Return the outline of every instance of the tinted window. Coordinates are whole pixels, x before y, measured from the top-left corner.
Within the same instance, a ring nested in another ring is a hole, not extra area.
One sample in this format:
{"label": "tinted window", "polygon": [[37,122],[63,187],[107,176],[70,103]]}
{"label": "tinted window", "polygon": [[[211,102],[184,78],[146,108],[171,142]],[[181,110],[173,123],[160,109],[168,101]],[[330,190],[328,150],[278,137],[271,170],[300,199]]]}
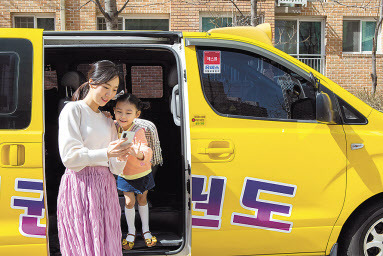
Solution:
{"label": "tinted window", "polygon": [[338,96],[338,100],[342,116],[343,122],[346,124],[367,124],[367,119],[360,113],[356,110],[350,105],[340,98]]}
{"label": "tinted window", "polygon": [[132,93],[140,98],[161,98],[163,95],[163,70],[162,66],[131,66],[131,71]]}
{"label": "tinted window", "polygon": [[31,42],[25,39],[0,39],[0,129],[21,129],[25,128],[30,124],[31,116],[32,74],[33,49]]}
{"label": "tinted window", "polygon": [[315,120],[315,93],[314,89],[309,82],[296,73],[273,61],[262,56],[242,51],[212,48],[204,47],[197,50],[200,71],[203,89],[205,96],[212,107],[220,114],[251,117],[277,119],[290,119]]}

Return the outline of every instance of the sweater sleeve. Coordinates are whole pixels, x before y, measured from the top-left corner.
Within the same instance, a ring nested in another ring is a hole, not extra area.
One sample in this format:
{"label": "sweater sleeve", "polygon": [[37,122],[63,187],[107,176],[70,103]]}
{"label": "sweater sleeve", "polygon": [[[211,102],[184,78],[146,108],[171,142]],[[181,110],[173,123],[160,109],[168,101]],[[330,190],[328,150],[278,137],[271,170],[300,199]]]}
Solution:
{"label": "sweater sleeve", "polygon": [[84,143],[80,133],[81,113],[79,107],[75,104],[70,102],[66,104],[60,115],[59,120],[59,149],[61,158],[64,166],[70,169],[75,171],[79,171],[86,166],[90,166],[91,163],[98,162],[108,161],[107,152],[107,148],[91,150],[84,146]]}
{"label": "sweater sleeve", "polygon": [[134,139],[134,143],[133,147],[144,153],[144,159],[138,161],[149,163],[150,163],[152,156],[153,153],[151,148],[148,145],[148,143],[145,136],[145,130],[143,129],[139,129],[136,133]]}
{"label": "sweater sleeve", "polygon": [[[113,157],[109,159],[109,165],[110,171],[114,174],[118,175],[122,173],[124,168],[126,164],[126,161],[120,161],[115,157]],[[111,125],[112,125],[111,132],[112,130],[112,137],[111,135],[112,140],[117,140],[118,138],[117,128],[115,123],[113,121]]]}

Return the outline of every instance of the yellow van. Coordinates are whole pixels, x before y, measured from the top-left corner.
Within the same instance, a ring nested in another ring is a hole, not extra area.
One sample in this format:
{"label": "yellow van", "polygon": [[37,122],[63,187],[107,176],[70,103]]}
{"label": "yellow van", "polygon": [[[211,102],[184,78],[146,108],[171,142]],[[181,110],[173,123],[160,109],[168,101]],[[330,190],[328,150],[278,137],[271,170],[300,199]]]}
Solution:
{"label": "yellow van", "polygon": [[[58,116],[63,105],[84,79],[89,63],[103,59],[114,61],[121,69],[120,88],[134,93],[151,103],[151,109],[143,113],[143,117],[155,123],[159,133],[164,161],[156,173],[156,188],[149,193],[151,229],[160,242],[155,248],[145,248],[138,239],[136,247],[125,255],[347,255],[382,255],[383,249],[383,114],[373,109],[313,69],[272,46],[270,25],[264,24],[257,27],[246,27],[213,29],[207,33],[139,31],[47,32],[36,29],[0,29],[0,139],[1,157],[0,180],[0,255],[60,255],[56,227],[56,197],[61,176],[64,171],[57,149]],[[122,228],[126,235],[126,224],[122,217]]]}

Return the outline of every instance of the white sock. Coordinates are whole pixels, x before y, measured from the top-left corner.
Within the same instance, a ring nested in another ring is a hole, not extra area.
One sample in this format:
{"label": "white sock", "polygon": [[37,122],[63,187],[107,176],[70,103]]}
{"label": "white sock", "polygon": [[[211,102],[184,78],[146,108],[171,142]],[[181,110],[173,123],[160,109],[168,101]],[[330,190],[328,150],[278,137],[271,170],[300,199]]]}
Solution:
{"label": "white sock", "polygon": [[[125,207],[125,215],[128,226],[128,234],[132,234],[134,235],[136,234],[135,223],[135,209],[134,207],[130,209],[129,209]],[[132,242],[134,241],[134,237],[130,235],[126,237],[126,239],[128,242]]]}
{"label": "white sock", "polygon": [[[143,206],[140,206],[139,204],[138,208],[142,224],[142,232],[144,233],[148,231],[149,231],[149,211],[148,204],[147,204]],[[147,234],[144,234],[144,238],[147,239],[153,238],[151,237],[153,236],[149,233],[145,233]]]}

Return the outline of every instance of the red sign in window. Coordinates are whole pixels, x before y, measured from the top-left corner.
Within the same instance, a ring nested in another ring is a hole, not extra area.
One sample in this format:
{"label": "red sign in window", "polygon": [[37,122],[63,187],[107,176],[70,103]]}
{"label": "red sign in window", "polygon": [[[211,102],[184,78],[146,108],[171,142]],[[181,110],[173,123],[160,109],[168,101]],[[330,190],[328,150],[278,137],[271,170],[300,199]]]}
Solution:
{"label": "red sign in window", "polygon": [[204,64],[206,65],[215,64],[220,64],[221,55],[220,53],[222,52],[218,51],[204,51]]}

